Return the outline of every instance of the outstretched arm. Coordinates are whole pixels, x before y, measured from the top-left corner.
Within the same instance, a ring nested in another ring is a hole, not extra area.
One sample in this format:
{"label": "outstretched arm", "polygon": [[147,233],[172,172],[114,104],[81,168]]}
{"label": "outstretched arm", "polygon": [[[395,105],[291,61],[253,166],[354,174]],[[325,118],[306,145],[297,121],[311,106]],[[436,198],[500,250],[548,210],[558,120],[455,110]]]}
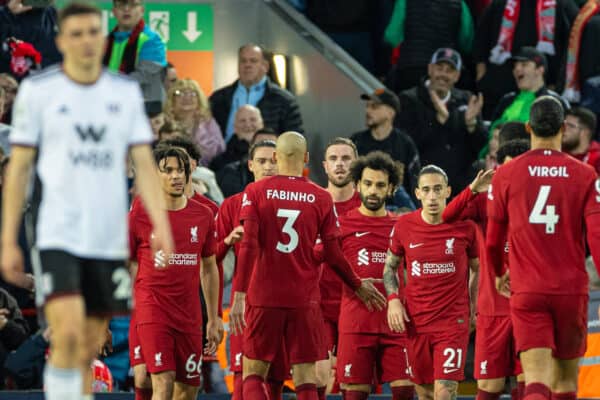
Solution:
{"label": "outstretched arm", "polygon": [[387,318],[390,329],[395,332],[403,332],[406,330],[406,326],[405,322],[409,321],[408,315],[401,301],[401,290],[398,277],[398,271],[403,259],[402,257],[395,254],[392,251],[388,250],[388,252],[384,268],[383,277],[384,284],[388,297],[388,307]]}

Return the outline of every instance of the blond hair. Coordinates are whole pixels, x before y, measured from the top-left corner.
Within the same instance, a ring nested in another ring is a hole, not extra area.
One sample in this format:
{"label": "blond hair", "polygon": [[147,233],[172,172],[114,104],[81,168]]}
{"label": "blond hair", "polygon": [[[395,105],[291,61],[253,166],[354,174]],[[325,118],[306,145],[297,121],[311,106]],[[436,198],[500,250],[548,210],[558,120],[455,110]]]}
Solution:
{"label": "blond hair", "polygon": [[169,90],[166,102],[164,107],[164,111],[167,116],[173,119],[177,120],[179,119],[175,107],[175,91],[193,90],[196,93],[198,101],[198,108],[196,112],[196,119],[199,121],[209,120],[212,116],[209,105],[208,100],[206,96],[196,81],[191,79],[179,79],[174,83],[172,84]]}

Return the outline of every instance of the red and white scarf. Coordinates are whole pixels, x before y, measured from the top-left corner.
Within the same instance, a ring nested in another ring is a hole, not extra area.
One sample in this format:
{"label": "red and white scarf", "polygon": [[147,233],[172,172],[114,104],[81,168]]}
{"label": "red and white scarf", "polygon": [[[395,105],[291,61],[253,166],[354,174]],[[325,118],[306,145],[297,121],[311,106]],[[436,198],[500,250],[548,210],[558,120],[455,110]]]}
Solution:
{"label": "red and white scarf", "polygon": [[579,77],[579,59],[582,33],[586,25],[591,18],[600,11],[600,5],[598,0],[588,0],[584,6],[580,10],[575,20],[571,29],[567,54],[566,77],[565,88],[563,95],[566,99],[572,102],[579,102],[581,98],[581,83]]}
{"label": "red and white scarf", "polygon": [[[517,23],[518,23],[520,10],[520,0],[507,0],[504,10],[498,41],[496,45],[492,50],[490,55],[489,62],[496,64],[501,65],[512,56],[512,46]],[[537,0],[536,13],[536,24],[538,36],[538,41],[536,47],[538,51],[551,55],[555,55],[554,40],[556,13],[556,0]]]}

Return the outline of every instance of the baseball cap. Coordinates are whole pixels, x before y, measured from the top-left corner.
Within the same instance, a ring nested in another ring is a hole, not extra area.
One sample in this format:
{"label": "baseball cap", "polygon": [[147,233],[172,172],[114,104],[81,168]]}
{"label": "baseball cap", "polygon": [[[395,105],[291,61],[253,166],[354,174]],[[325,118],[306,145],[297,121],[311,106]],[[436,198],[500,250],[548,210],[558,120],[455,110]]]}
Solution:
{"label": "baseball cap", "polygon": [[449,63],[454,66],[456,70],[460,71],[462,67],[462,59],[460,55],[456,50],[449,48],[438,48],[434,53],[431,59],[431,64],[437,64],[441,62],[445,62]]}
{"label": "baseball cap", "polygon": [[389,90],[385,88],[378,88],[371,94],[363,94],[359,97],[363,100],[371,100],[375,102],[387,105],[393,108],[398,113],[400,109],[400,102],[396,94]]}
{"label": "baseball cap", "polygon": [[547,70],[547,61],[545,55],[536,49],[535,47],[525,46],[520,49],[516,54],[512,56],[510,60],[514,62],[515,61],[531,61],[535,62],[537,66],[544,66]]}

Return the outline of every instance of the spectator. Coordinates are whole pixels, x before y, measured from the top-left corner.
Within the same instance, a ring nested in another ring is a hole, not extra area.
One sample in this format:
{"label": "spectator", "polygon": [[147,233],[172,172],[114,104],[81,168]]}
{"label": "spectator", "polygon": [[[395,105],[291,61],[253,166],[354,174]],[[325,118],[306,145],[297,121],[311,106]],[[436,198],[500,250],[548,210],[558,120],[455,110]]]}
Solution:
{"label": "spectator", "polygon": [[0,73],[0,87],[4,88],[5,94],[5,100],[3,114],[0,114],[0,122],[2,122],[10,125],[12,116],[12,109],[13,103],[17,93],[18,87],[18,83],[14,77],[7,73]]}
{"label": "spectator", "polygon": [[556,93],[546,87],[544,76],[547,69],[547,64],[546,57],[540,52],[532,47],[522,47],[516,55],[512,57],[513,65],[513,76],[519,91],[511,92],[504,95],[500,100],[493,114],[492,121],[492,130],[495,125],[509,121],[516,121],[527,122],[529,119],[529,113],[532,104],[537,97],[545,95],[549,95],[554,97],[561,101],[565,110],[569,108],[569,104]]}
{"label": "spectator", "polygon": [[[0,288],[0,366],[4,365],[8,353],[16,349],[27,339],[29,332],[29,328],[23,316],[15,298],[9,294],[6,290]],[[5,380],[0,367],[0,387]]]}
{"label": "spectator", "polygon": [[503,146],[506,142],[514,140],[523,140],[530,141],[530,134],[527,132],[525,123],[516,121],[512,121],[506,123],[499,128],[498,139],[498,145],[499,147]]}
{"label": "spectator", "polygon": [[168,94],[168,92],[171,86],[172,85],[178,80],[177,73],[175,66],[171,63],[167,61],[166,70],[164,84],[165,90]]}
{"label": "spectator", "polygon": [[234,128],[234,135],[227,144],[226,151],[214,160],[211,164],[211,169],[217,171],[227,164],[240,160],[248,154],[250,144],[256,132],[264,127],[262,117],[259,109],[251,105],[244,105],[237,110],[235,115]]}
{"label": "spectator", "polygon": [[588,0],[581,8],[572,26],[568,44],[565,73],[565,89],[562,95],[570,102],[581,102],[581,89],[585,81],[594,76],[600,75],[600,61],[597,56],[597,45],[600,34],[600,1],[596,0]]}
{"label": "spectator", "polygon": [[42,389],[43,385],[43,372],[45,364],[45,358],[49,345],[50,328],[46,328],[37,332],[26,340],[14,351],[8,354],[4,366],[9,382],[11,382],[10,388],[23,390]]}
{"label": "spectator", "polygon": [[[577,6],[570,0],[545,1],[541,0],[494,0],[482,15],[475,37],[474,60],[477,64],[477,78],[479,90],[483,92],[486,101],[483,118],[490,119],[501,97],[505,94],[516,89],[514,82],[510,80],[511,64],[506,62],[524,46],[533,46],[549,57],[549,67],[545,68],[548,83],[553,86],[560,86],[559,77],[562,64],[566,53],[571,24],[578,12]],[[541,30],[536,27],[546,27]]]}
{"label": "spectator", "polygon": [[193,80],[189,79],[183,79],[177,81],[171,86],[165,106],[165,112],[168,117],[178,122],[185,131],[187,135],[191,137],[199,147],[202,158],[200,163],[204,166],[208,166],[214,158],[224,152],[225,148],[225,143],[220,128],[211,113],[207,99],[197,83]]}
{"label": "spectator", "polygon": [[110,70],[119,71],[132,77],[140,83],[144,96],[144,101],[162,101],[164,97],[164,90],[163,85],[166,62],[166,46],[158,34],[145,25],[143,0],[113,0],[113,13],[118,23],[109,35],[103,62]]}
{"label": "spectator", "polygon": [[253,44],[245,44],[238,50],[238,69],[239,79],[232,84],[216,91],[210,96],[210,105],[212,112],[224,135],[226,143],[234,136],[234,117],[238,108],[245,104],[253,105],[260,109],[265,125],[279,132],[292,131],[303,132],[302,121],[300,110],[295,98],[292,94],[276,85],[267,77],[268,67],[268,61],[265,56],[265,50],[260,46]]}
{"label": "spectator", "polygon": [[366,101],[366,124],[368,129],[352,134],[350,138],[356,146],[360,156],[364,155],[377,150],[387,153],[397,162],[401,163],[405,179],[400,179],[408,193],[413,193],[412,188],[416,187],[416,177],[420,168],[419,156],[415,144],[411,138],[399,129],[393,126],[394,119],[400,108],[400,104],[397,95],[386,89],[377,89],[371,94],[361,94],[361,99]]}
{"label": "spectator", "polygon": [[[253,182],[254,178],[248,166],[249,162],[261,162],[261,160],[253,160],[254,154],[250,153],[238,161],[232,162],[226,165],[218,171],[216,171],[216,175],[217,181],[223,193],[224,197],[228,197],[237,193],[242,192],[249,183]],[[273,130],[267,129],[258,130],[252,140],[250,150],[253,144],[264,143],[266,142],[273,143],[277,140],[277,136]],[[270,144],[265,147],[272,147]]]}
{"label": "spectator", "polygon": [[459,193],[472,179],[471,165],[476,160],[479,150],[486,144],[487,136],[480,115],[483,104],[482,95],[475,96],[468,92],[454,87],[460,76],[462,61],[459,53],[452,49],[445,48],[434,51],[428,68],[428,74],[419,85],[399,94],[401,112],[398,119],[398,126],[403,127],[416,143],[423,164],[434,164],[446,171],[455,193]]}
{"label": "spectator", "polygon": [[391,70],[385,85],[397,93],[419,84],[422,77],[427,73],[428,65],[431,55],[436,49],[444,47],[459,49],[465,54],[470,54],[473,42],[474,30],[472,16],[464,0],[396,0],[392,18],[385,32],[385,41],[394,47],[401,46],[399,59],[395,67]]}
{"label": "spectator", "polygon": [[[0,7],[0,45],[10,37],[32,44],[42,55],[42,67],[46,67],[56,63],[62,61],[62,57],[57,48],[55,42],[55,38],[57,30],[57,14],[56,9],[52,6],[34,8],[22,5],[22,0],[9,0],[5,6]],[[10,71],[10,56],[7,52],[0,55],[0,73],[6,73]]]}
{"label": "spectator", "polygon": [[590,165],[595,169],[597,173],[600,173],[600,144],[592,139],[596,129],[597,120],[595,114],[586,108],[580,107],[575,107],[566,112],[565,117],[565,127],[562,139],[562,150],[581,161]]}
{"label": "spectator", "polygon": [[177,122],[170,119],[166,119],[164,123],[159,130],[159,141],[166,140],[171,138],[175,136],[186,136],[186,132]]}

